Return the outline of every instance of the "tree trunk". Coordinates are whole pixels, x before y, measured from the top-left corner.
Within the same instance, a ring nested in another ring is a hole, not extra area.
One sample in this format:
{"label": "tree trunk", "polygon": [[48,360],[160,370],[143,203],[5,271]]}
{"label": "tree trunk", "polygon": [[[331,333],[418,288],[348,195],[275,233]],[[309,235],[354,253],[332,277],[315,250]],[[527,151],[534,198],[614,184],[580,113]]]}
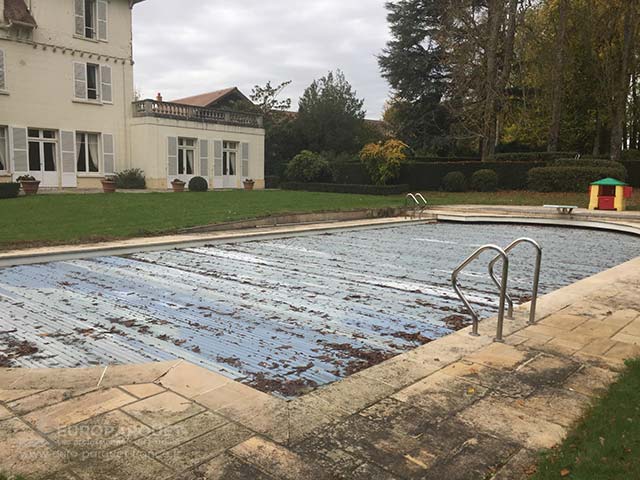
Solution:
{"label": "tree trunk", "polygon": [[485,103],[484,107],[482,155],[482,161],[488,161],[495,151],[496,105],[496,101],[497,97],[496,93],[497,67],[499,36],[501,28],[504,11],[504,0],[488,0],[488,21],[489,33],[486,51]]}
{"label": "tree trunk", "polygon": [[592,156],[596,157],[600,155],[601,133],[601,129],[600,112],[596,110],[595,129],[594,143],[593,145]]}
{"label": "tree trunk", "polygon": [[631,127],[629,147],[631,149],[639,149],[640,147],[640,106],[638,102],[638,81],[637,72],[633,73],[631,85],[631,95],[632,99],[631,106]]}
{"label": "tree trunk", "polygon": [[560,0],[558,6],[558,16],[557,47],[554,69],[552,75],[553,88],[552,99],[552,115],[547,148],[548,152],[556,152],[559,148],[559,140],[562,116],[562,109],[564,97],[565,66],[566,42],[566,32],[569,0]]}
{"label": "tree trunk", "polygon": [[613,99],[611,125],[611,159],[615,161],[620,161],[623,143],[623,138],[624,124],[626,120],[626,107],[629,93],[632,58],[637,25],[637,8],[636,1],[632,0],[627,3],[625,8],[622,52],[616,88]]}

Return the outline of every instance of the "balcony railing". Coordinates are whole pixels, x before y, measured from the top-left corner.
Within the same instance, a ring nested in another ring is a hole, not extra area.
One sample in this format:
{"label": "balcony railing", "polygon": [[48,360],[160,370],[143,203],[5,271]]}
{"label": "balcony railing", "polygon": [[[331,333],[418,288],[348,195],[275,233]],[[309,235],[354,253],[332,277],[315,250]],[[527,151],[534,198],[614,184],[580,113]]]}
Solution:
{"label": "balcony railing", "polygon": [[155,117],[200,122],[223,124],[247,127],[259,128],[263,128],[263,119],[261,115],[249,113],[213,109],[167,102],[159,102],[155,100],[145,100],[133,102],[133,115],[136,117],[144,117],[148,116]]}

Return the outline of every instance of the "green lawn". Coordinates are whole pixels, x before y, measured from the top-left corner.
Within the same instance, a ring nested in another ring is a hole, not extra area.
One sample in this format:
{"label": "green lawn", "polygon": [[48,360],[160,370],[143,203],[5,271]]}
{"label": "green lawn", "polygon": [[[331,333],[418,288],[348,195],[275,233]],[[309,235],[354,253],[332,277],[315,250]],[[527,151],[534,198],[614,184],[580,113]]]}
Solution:
{"label": "green lawn", "polygon": [[[100,194],[56,194],[0,200],[0,218],[2,222],[0,233],[0,249],[30,246],[105,240],[174,232],[179,229],[194,226],[292,212],[335,211],[371,207],[398,206],[404,204],[404,196],[376,196],[271,190],[273,191],[231,191],[200,193],[118,193],[110,195]],[[426,199],[433,205],[457,204],[528,205],[541,205],[545,203],[559,203],[586,206],[587,194],[548,194],[514,191],[510,192],[484,193],[475,192],[463,193],[425,192]]]}
{"label": "green lawn", "polygon": [[531,480],[571,479],[582,480],[623,480],[640,479],[640,360],[628,362],[628,369],[600,402],[588,413],[583,421],[570,434],[562,445],[546,454],[539,464],[537,473]]}

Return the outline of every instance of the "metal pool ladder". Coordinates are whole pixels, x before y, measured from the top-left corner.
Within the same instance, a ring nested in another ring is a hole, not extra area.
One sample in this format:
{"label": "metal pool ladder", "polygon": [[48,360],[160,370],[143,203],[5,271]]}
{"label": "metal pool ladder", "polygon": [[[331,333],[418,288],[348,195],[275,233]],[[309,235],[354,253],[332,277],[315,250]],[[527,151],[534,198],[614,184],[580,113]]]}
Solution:
{"label": "metal pool ladder", "polygon": [[[516,240],[504,249],[504,253],[508,254],[516,247],[522,244],[527,243],[533,246],[536,252],[535,266],[531,302],[528,324],[535,324],[537,300],[539,291],[539,283],[542,259],[542,248],[535,240],[528,238],[521,238]],[[496,276],[494,271],[494,267],[497,261],[502,257],[496,256],[489,264],[489,273],[492,280],[497,287],[501,289],[501,283]],[[507,291],[506,295],[506,299],[508,303],[508,318],[513,319],[514,301]]]}
{"label": "metal pool ladder", "polygon": [[405,205],[408,209],[410,202],[412,206],[413,204],[412,217],[413,218],[417,217],[422,219],[422,214],[428,205],[426,200],[421,193],[409,193],[406,197],[405,201]]}
{"label": "metal pool ladder", "polygon": [[480,256],[483,252],[492,250],[498,253],[498,258],[502,258],[503,262],[502,275],[500,285],[500,293],[498,319],[497,331],[495,339],[496,342],[503,342],[503,333],[504,313],[506,300],[509,268],[509,259],[507,253],[501,248],[495,245],[488,244],[479,248],[453,271],[451,278],[454,290],[465,305],[473,319],[472,336],[479,336],[478,330],[479,328],[479,316],[465,296],[458,281],[458,275],[463,270]]}

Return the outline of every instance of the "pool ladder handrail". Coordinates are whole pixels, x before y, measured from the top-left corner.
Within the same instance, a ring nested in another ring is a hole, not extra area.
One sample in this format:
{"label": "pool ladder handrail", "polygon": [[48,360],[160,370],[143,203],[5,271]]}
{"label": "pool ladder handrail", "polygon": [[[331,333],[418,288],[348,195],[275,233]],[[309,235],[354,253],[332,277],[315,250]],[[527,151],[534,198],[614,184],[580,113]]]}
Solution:
{"label": "pool ladder handrail", "polygon": [[499,309],[496,336],[494,340],[497,342],[503,342],[503,331],[505,307],[508,283],[509,263],[509,258],[506,252],[501,248],[495,245],[489,244],[479,248],[456,268],[452,273],[451,280],[455,291],[468,310],[472,317],[473,323],[471,336],[479,336],[479,316],[465,296],[458,281],[458,275],[470,264],[486,251],[492,250],[498,253],[498,258],[503,258],[502,275],[500,285]]}
{"label": "pool ladder handrail", "polygon": [[[539,243],[532,239],[528,238],[518,238],[503,250],[508,255],[513,249],[522,244],[527,243],[533,246],[536,252],[535,269],[534,274],[530,312],[528,323],[532,325],[535,323],[537,301],[539,290],[539,284],[541,269],[543,250]],[[489,264],[489,274],[494,284],[501,289],[501,282],[497,277],[494,270],[495,265],[501,257],[498,254]],[[513,320],[514,308],[514,302],[510,294],[506,291],[506,298],[508,305],[508,318]]]}
{"label": "pool ladder handrail", "polygon": [[408,208],[409,199],[413,201],[412,218],[415,218],[417,213],[420,220],[422,218],[422,214],[426,208],[427,208],[428,204],[426,200],[421,193],[408,193],[405,199],[405,206]]}

